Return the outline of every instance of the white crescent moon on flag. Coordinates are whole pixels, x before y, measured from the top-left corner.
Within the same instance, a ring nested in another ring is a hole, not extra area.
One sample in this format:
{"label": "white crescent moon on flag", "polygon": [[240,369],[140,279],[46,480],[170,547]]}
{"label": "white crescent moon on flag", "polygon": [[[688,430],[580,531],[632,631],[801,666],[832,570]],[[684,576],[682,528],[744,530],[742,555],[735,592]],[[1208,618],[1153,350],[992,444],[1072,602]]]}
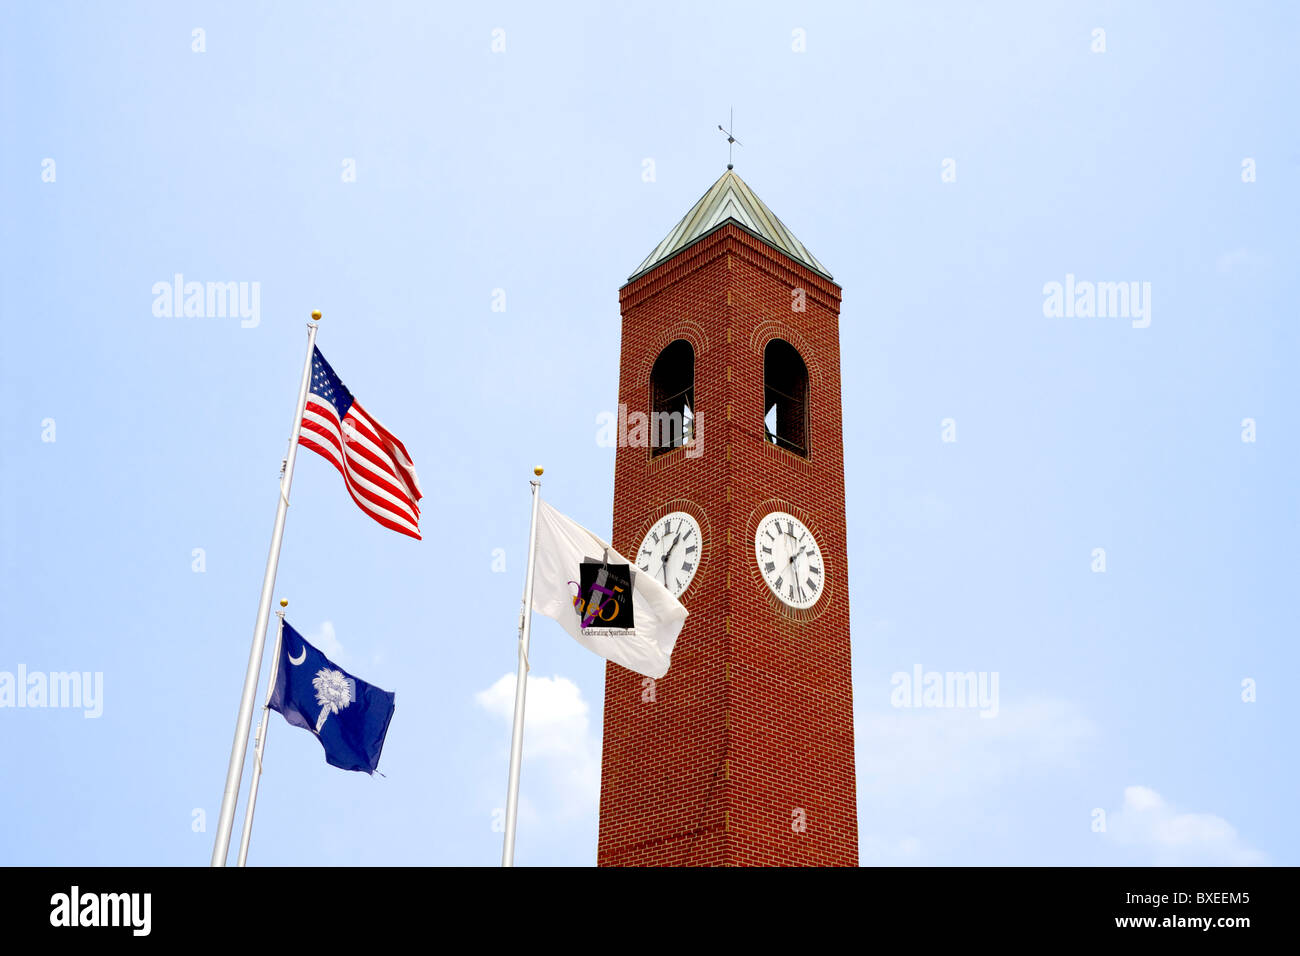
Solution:
{"label": "white crescent moon on flag", "polygon": [[289,662],[294,665],[300,665],[304,662],[306,655],[306,648],[304,644],[299,656],[295,659],[291,654],[288,658]]}

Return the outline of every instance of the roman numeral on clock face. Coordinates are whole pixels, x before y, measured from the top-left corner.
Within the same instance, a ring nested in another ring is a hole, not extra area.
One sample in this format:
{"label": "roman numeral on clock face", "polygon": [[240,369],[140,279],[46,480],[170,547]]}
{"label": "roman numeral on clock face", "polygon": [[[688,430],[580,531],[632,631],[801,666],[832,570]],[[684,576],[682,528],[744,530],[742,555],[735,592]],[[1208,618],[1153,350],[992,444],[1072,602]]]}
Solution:
{"label": "roman numeral on clock face", "polygon": [[697,520],[689,512],[673,511],[657,517],[641,542],[639,554],[645,563],[638,565],[643,572],[647,572],[663,583],[674,597],[680,597],[690,586],[700,564],[699,559],[702,546],[700,537],[691,538],[699,528]]}
{"label": "roman numeral on clock face", "polygon": [[781,604],[800,610],[810,608],[821,599],[824,582],[823,562],[813,532],[796,517],[783,511],[774,511],[767,514],[755,529],[755,553],[758,566],[766,585]]}

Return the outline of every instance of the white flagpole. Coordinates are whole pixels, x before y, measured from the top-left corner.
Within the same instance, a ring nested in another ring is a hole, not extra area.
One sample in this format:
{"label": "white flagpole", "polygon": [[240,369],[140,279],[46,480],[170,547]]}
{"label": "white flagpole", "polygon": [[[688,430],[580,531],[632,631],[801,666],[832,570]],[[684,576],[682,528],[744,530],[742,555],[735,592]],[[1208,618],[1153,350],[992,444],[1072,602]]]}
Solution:
{"label": "white flagpole", "polygon": [[279,501],[255,624],[251,649],[244,682],[210,866],[224,867],[226,863],[254,708],[256,691],[264,653],[265,639],[284,528],[302,420],[311,379],[314,345],[321,313],[312,311],[313,322],[308,325],[308,345],[288,450],[281,479]]}
{"label": "white flagpole", "polygon": [[[502,860],[502,867],[513,867],[523,736],[527,675],[530,668],[528,657],[530,633],[538,506],[540,495],[540,480],[530,481],[532,488],[532,509],[525,585],[519,630],[517,675],[504,838]],[[544,469],[536,467],[533,472],[540,479]]]}
{"label": "white flagpole", "polygon": [[276,684],[281,653],[286,602],[283,598],[280,602],[281,608],[276,614],[278,621],[277,638],[273,652],[273,660],[266,697],[255,738],[254,763],[246,807],[246,812],[237,859],[237,866],[245,867],[263,764],[263,758],[269,724],[270,704]]}

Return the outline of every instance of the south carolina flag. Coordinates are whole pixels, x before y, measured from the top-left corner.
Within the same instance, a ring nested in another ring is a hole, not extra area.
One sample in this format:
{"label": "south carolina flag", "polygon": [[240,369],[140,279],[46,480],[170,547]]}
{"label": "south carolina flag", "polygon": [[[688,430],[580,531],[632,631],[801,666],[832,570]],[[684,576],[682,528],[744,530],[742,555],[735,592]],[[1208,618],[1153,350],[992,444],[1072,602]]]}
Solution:
{"label": "south carolina flag", "polygon": [[533,592],[533,610],[557,620],[578,643],[600,656],[646,676],[659,679],[668,671],[672,651],[688,612],[665,587],[612,549],[607,543],[541,500],[538,504]]}
{"label": "south carolina flag", "polygon": [[275,683],[268,706],[283,715],[287,722],[313,733],[324,747],[327,763],[345,770],[375,773],[395,707],[395,695],[354,677],[341,669],[285,621],[280,642],[281,649]]}

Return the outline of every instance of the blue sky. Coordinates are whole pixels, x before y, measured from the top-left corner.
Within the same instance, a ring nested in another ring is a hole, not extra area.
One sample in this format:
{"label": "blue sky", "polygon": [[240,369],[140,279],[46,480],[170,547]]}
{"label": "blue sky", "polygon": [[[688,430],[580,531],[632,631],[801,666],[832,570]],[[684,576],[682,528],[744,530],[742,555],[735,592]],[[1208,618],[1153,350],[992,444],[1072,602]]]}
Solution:
{"label": "blue sky", "polygon": [[[1296,228],[1300,149],[1293,120],[1300,13],[1285,4],[902,4],[410,5],[376,4],[10,5],[1,13],[0,422],[0,671],[103,673],[102,711],[0,708],[0,817],[0,863],[205,864],[209,856],[311,308],[324,310],[319,344],[351,391],[411,449],[425,489],[422,543],[384,531],[359,513],[324,459],[300,455],[276,594],[290,599],[288,619],[341,665],[398,696],[379,778],[334,770],[303,731],[272,723],[251,863],[494,864],[499,860],[517,615],[526,547],[530,467],[546,465],[545,497],[596,533],[609,535],[614,451],[596,444],[597,415],[616,406],[620,284],[724,169],[727,145],[715,126],[735,107],[738,172],[844,286],[841,326],[861,844],[864,864],[1300,863],[1295,732],[1297,530]],[[519,865],[594,863],[603,663],[539,617],[517,854]],[[999,675],[999,713],[891,706],[891,676],[915,668]],[[189,281],[259,283],[259,319],[155,316],[153,286],[180,273]],[[1150,283],[1150,320],[1044,316],[1044,286],[1076,281]]]}

